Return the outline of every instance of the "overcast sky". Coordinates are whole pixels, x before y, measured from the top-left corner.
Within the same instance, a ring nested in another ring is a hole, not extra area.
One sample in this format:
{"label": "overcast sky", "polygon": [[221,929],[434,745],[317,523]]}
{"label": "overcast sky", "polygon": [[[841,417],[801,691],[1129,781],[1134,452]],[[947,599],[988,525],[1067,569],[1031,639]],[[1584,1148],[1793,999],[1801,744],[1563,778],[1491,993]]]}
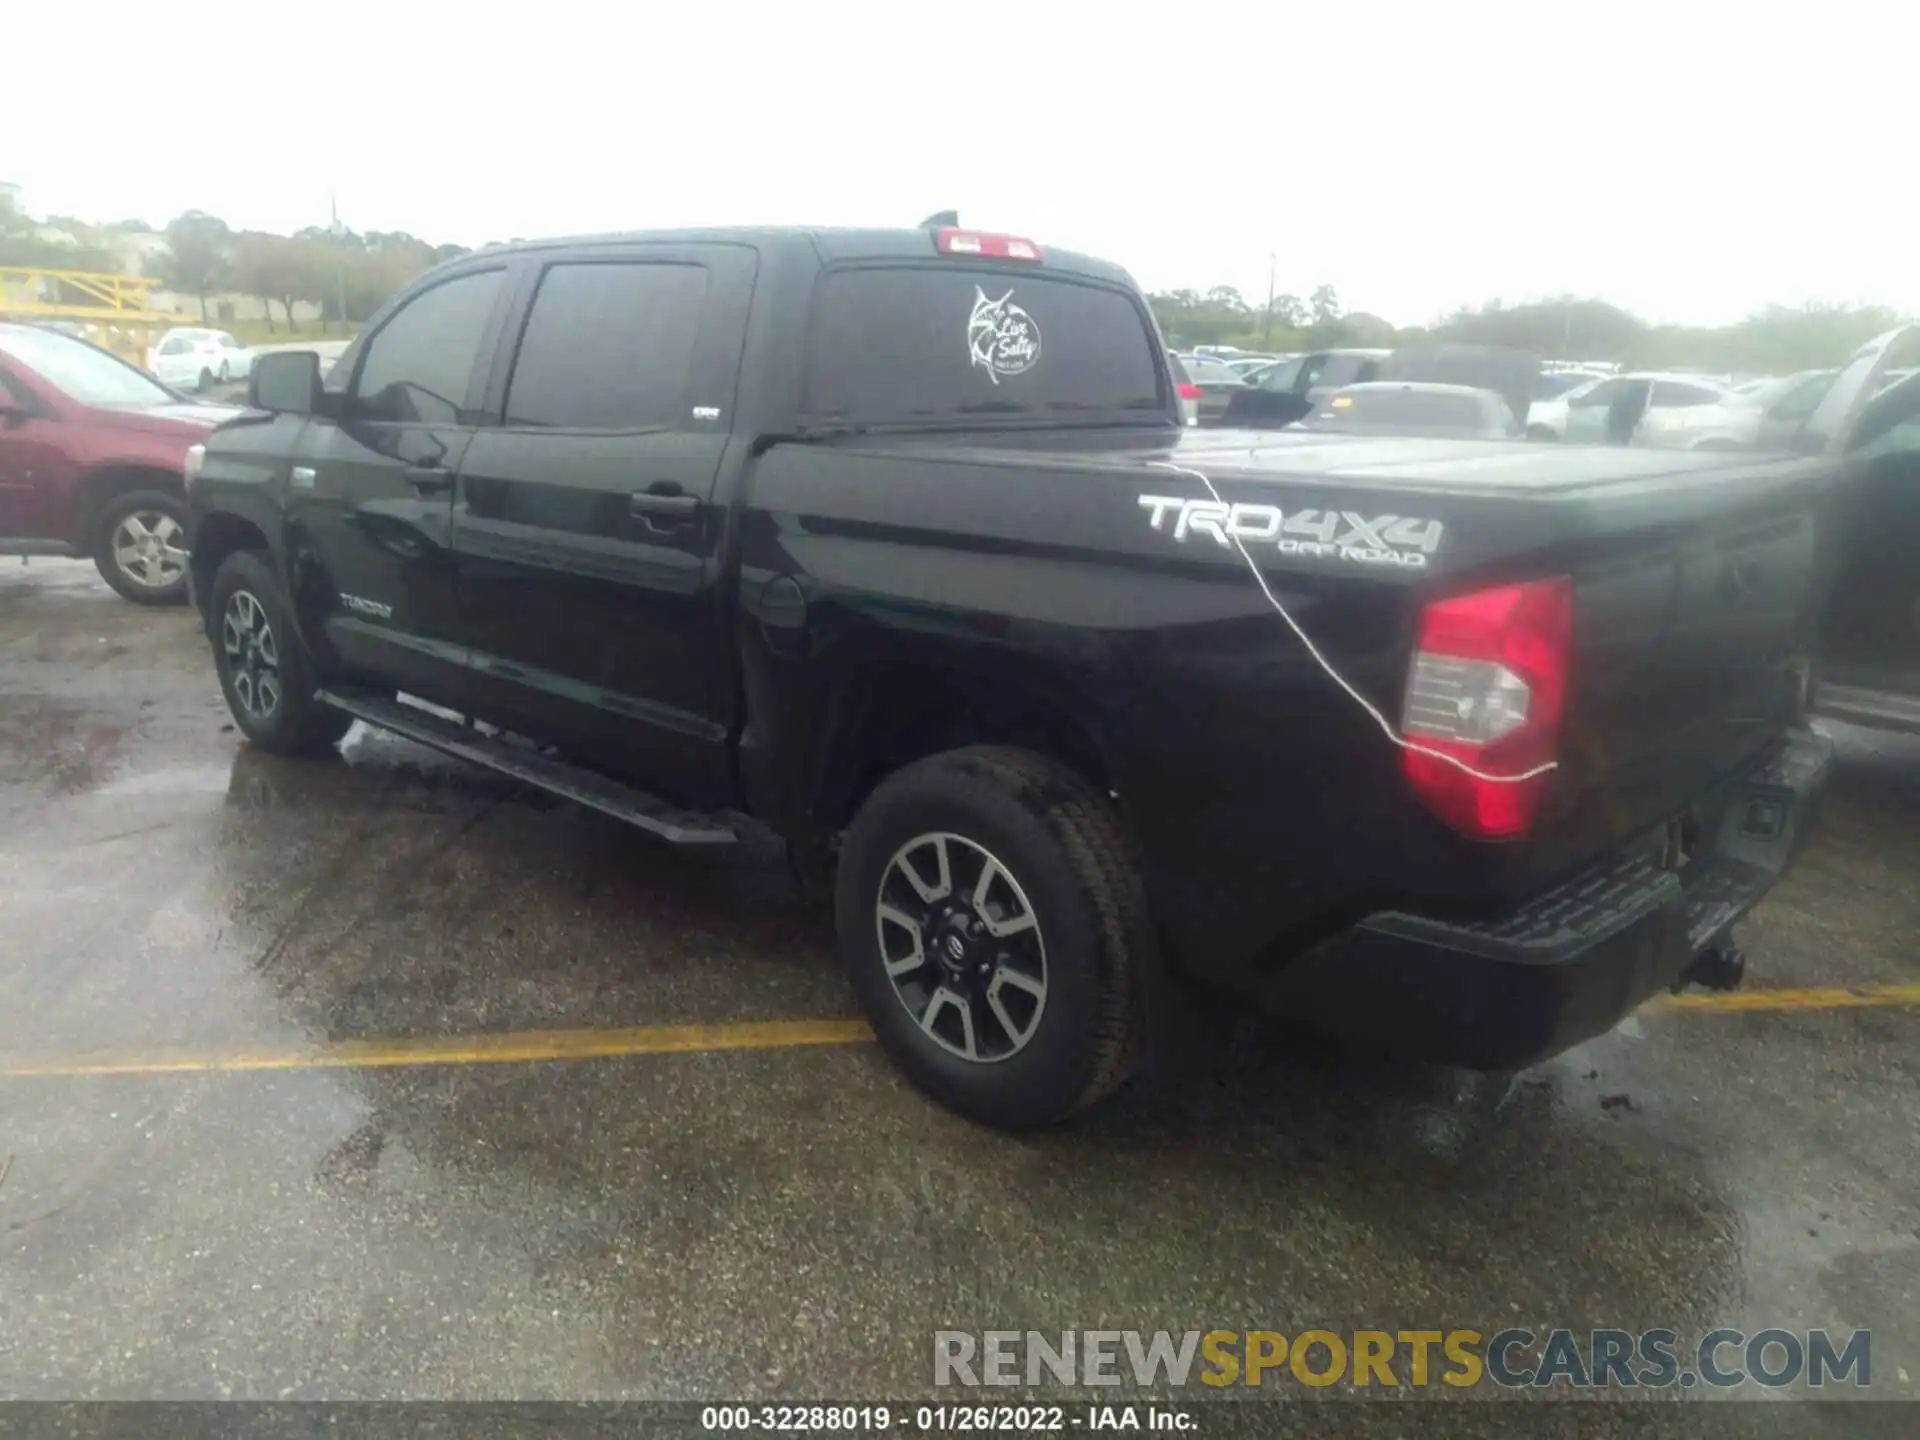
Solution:
{"label": "overcast sky", "polygon": [[154,222],[197,206],[240,226],[286,231],[326,219],[330,188],[355,229],[402,229],[436,242],[709,223],[913,224],[933,210],[1120,261],[1149,289],[1233,284],[1263,302],[1271,252],[1281,292],[1333,282],[1346,306],[1416,324],[1462,303],[1564,292],[1599,295],[1654,319],[1721,324],[1768,302],[1875,300],[1920,313],[1912,83],[1920,21],[1904,6],[1576,3],[1068,4],[1029,0],[879,5],[474,5],[389,4],[244,5],[125,11],[147,43],[88,46],[85,74],[9,54],[0,90],[1,178],[20,183],[30,211]]}

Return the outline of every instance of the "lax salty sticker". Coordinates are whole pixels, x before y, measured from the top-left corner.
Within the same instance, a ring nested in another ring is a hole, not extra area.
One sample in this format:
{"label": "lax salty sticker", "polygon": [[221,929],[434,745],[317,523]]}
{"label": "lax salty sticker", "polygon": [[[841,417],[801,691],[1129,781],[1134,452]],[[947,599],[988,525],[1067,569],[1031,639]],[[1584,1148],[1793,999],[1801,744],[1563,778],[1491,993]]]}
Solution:
{"label": "lax salty sticker", "polygon": [[967,334],[971,365],[985,370],[993,384],[997,385],[1002,378],[1017,376],[1031,370],[1040,358],[1042,341],[1038,325],[1026,311],[1012,300],[1013,289],[995,301],[976,284],[974,302],[968,323]]}

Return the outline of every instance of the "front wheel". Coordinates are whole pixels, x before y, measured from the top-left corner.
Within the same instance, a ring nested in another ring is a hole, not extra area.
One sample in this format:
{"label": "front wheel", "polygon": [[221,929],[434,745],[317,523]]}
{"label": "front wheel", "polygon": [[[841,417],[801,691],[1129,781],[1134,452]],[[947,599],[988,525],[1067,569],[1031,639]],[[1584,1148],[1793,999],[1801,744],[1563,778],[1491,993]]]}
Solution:
{"label": "front wheel", "polygon": [[249,741],[272,753],[291,755],[318,754],[330,750],[351,726],[351,717],[316,700],[317,682],[312,665],[292,624],[291,609],[268,557],[254,550],[229,554],[216,572],[209,600],[214,656],[219,680],[236,725]]}
{"label": "front wheel", "polygon": [[94,542],[94,561],[103,579],[121,596],[142,605],[178,604],[187,598],[188,580],[184,503],[179,497],[160,491],[136,491],[115,498],[101,515]]}
{"label": "front wheel", "polygon": [[836,883],[836,919],[840,948],[868,1017],[888,1054],[925,1092],[959,1112],[996,1125],[1020,1127],[1053,1123],[1113,1092],[1136,1067],[1142,1040],[1141,978],[1151,959],[1152,936],[1138,870],[1110,799],[1074,771],[1046,756],[1010,748],[978,746],[949,752],[911,764],[885,780],[862,807],[845,836]]}

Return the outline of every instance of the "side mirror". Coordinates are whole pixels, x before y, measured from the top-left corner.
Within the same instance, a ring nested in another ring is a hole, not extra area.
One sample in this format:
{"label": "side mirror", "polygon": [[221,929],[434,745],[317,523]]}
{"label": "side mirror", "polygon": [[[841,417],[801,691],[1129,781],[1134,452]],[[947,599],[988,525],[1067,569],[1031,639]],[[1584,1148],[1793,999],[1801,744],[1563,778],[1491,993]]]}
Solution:
{"label": "side mirror", "polygon": [[251,369],[248,392],[249,407],[271,412],[302,415],[315,413],[319,406],[320,388],[319,356],[314,352],[302,350],[270,353],[257,356]]}

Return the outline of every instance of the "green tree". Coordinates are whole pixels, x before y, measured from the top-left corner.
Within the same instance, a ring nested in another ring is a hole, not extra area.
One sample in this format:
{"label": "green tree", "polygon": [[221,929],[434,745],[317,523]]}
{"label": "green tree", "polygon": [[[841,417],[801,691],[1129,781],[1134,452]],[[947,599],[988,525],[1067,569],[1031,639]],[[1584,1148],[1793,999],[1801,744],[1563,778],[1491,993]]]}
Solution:
{"label": "green tree", "polygon": [[[256,231],[243,231],[234,240],[231,265],[233,283],[241,292],[260,298],[263,302],[269,333],[274,331],[272,305],[283,293],[282,249],[292,243],[284,237]],[[289,331],[293,327],[289,315]]]}
{"label": "green tree", "polygon": [[1641,320],[1604,301],[1561,296],[1510,308],[1497,299],[1457,311],[1435,326],[1436,338],[1458,342],[1508,346],[1556,359],[1619,360],[1641,343],[1647,328]]}
{"label": "green tree", "polygon": [[160,263],[160,278],[174,291],[193,295],[199,300],[203,324],[207,321],[207,297],[232,283],[231,267],[232,233],[225,221],[204,212],[191,209],[170,221],[166,229],[167,249]]}
{"label": "green tree", "polygon": [[1339,318],[1342,309],[1334,285],[1322,283],[1312,291],[1308,301],[1311,323],[1316,326],[1329,326]]}

